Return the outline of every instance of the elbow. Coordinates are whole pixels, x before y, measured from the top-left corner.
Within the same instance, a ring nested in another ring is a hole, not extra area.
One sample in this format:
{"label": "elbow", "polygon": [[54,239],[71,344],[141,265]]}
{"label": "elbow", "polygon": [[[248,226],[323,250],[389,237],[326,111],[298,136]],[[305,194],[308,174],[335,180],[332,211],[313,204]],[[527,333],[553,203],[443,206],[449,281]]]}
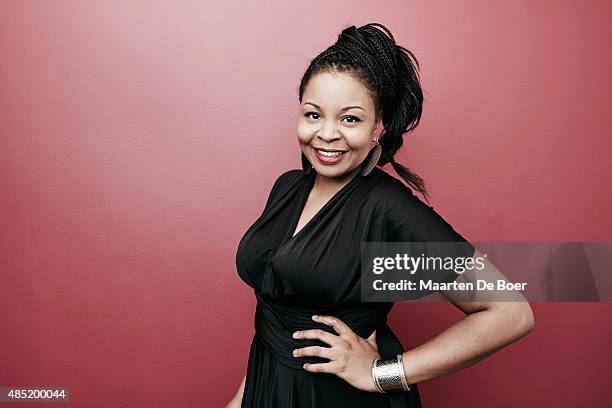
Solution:
{"label": "elbow", "polygon": [[513,342],[529,334],[535,328],[535,318],[531,307],[527,301],[523,301],[519,302],[501,302],[495,305],[498,309],[498,317],[503,319],[504,332],[506,333],[507,341],[509,343]]}
{"label": "elbow", "polygon": [[523,337],[529,333],[534,329],[535,325],[535,320],[533,312],[531,307],[528,302],[525,302],[520,304],[522,305],[518,314],[519,318],[518,319],[519,322],[517,326],[517,334],[519,338]]}

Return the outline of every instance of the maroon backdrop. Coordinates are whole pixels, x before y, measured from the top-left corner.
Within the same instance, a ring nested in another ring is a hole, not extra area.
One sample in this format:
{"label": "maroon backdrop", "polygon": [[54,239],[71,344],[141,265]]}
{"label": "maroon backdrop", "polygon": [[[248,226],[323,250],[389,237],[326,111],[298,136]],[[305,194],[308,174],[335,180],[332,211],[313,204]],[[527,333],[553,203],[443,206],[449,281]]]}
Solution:
{"label": "maroon backdrop", "polygon": [[[237,275],[233,256],[242,234],[260,214],[273,181],[283,171],[300,166],[296,132],[298,82],[310,59],[331,44],[345,24],[383,23],[419,58],[426,101],[421,125],[408,138],[398,160],[425,178],[433,195],[432,205],[465,237],[474,241],[612,241],[612,172],[609,164],[612,66],[609,45],[612,5],[602,1],[498,1],[282,2],[183,2],[65,1],[45,2],[5,0],[0,7],[0,386],[54,385],[71,387],[73,407],[143,406],[150,407],[221,407],[236,390],[244,373],[253,327],[254,297]],[[562,407],[607,405],[612,360],[607,352],[612,339],[611,304],[535,304],[536,328],[529,336],[474,367],[420,384],[425,407],[517,406]],[[451,304],[403,304],[393,310],[390,323],[407,347],[420,344],[462,316]]]}

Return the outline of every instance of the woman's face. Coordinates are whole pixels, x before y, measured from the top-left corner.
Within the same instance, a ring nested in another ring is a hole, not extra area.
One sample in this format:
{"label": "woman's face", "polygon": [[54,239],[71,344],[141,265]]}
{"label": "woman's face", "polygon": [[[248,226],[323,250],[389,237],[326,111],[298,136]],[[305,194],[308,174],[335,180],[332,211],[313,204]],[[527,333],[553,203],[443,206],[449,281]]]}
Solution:
{"label": "woman's face", "polygon": [[375,132],[379,123],[375,122],[374,103],[366,88],[349,73],[325,73],[317,74],[311,78],[303,94],[297,130],[300,147],[316,172],[322,176],[333,178],[345,176],[358,168],[376,142],[379,134]]}

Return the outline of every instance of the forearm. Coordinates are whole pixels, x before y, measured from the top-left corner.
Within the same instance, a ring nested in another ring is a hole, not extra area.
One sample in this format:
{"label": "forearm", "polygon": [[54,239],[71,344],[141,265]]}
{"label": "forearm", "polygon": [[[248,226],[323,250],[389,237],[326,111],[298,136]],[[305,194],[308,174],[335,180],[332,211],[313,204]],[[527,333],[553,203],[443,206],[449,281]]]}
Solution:
{"label": "forearm", "polygon": [[246,374],[245,374],[240,385],[235,397],[233,398],[240,400],[238,401],[242,401],[243,396],[244,392],[246,378]]}
{"label": "forearm", "polygon": [[237,408],[241,406],[242,401],[244,393],[245,384],[246,378],[246,374],[243,378],[238,390],[235,395],[230,402],[226,407],[227,408]]}
{"label": "forearm", "polygon": [[526,335],[533,328],[533,317],[529,304],[516,304],[511,307],[506,305],[480,311],[465,315],[462,319],[429,341],[403,353],[404,370],[408,384],[417,383],[470,366],[483,359],[494,352]]}

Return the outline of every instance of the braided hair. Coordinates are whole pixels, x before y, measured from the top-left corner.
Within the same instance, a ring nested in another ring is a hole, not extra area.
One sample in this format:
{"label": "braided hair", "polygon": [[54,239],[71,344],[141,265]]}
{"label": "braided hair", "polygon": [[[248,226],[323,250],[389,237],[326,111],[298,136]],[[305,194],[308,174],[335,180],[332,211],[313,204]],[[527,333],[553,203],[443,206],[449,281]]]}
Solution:
{"label": "braided hair", "polygon": [[303,93],[311,78],[316,74],[324,72],[346,72],[352,74],[356,80],[363,84],[374,102],[376,122],[382,118],[384,129],[379,140],[382,150],[381,157],[376,165],[382,166],[390,162],[397,173],[412,187],[421,193],[427,199],[428,195],[423,179],[404,166],[394,160],[394,156],[403,144],[403,134],[409,132],[417,126],[422,115],[423,96],[418,73],[419,64],[413,54],[405,48],[395,43],[394,37],[386,27],[378,23],[370,23],[358,28],[354,25],[343,29],[336,42],[312,60],[300,83],[299,92],[299,101],[302,102]]}

